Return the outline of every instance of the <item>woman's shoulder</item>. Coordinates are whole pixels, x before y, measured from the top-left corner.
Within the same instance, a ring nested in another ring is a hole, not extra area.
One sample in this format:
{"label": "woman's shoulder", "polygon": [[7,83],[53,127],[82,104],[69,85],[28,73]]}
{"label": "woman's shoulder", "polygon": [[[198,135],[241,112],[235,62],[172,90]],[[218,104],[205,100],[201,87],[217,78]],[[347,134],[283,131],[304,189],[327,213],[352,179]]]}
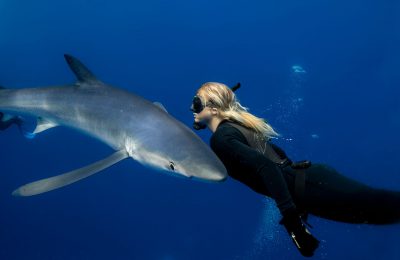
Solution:
{"label": "woman's shoulder", "polygon": [[228,121],[224,121],[221,125],[220,124],[214,133],[212,135],[210,139],[210,144],[220,143],[227,140],[232,138],[237,139],[245,143],[247,143],[247,141],[245,137],[241,131],[236,127],[231,124],[237,124],[234,122]]}
{"label": "woman's shoulder", "polygon": [[216,138],[225,136],[230,135],[238,135],[242,133],[233,125],[231,124],[236,124],[235,122],[229,121],[224,121],[218,126],[216,130],[212,135],[212,137]]}

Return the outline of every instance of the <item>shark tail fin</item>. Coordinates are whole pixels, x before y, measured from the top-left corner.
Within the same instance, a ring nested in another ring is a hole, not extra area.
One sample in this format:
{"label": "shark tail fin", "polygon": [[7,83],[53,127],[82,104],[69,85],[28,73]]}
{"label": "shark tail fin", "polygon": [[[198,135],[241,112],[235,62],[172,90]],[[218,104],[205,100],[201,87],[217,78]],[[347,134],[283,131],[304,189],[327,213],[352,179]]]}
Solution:
{"label": "shark tail fin", "polygon": [[[0,130],[5,130],[7,129],[14,124],[17,125],[22,135],[27,138],[30,139],[34,138],[35,134],[32,133],[26,130],[26,122],[23,117],[10,114],[0,111]],[[0,92],[6,89],[5,87],[0,85]]]}
{"label": "shark tail fin", "polygon": [[12,115],[10,114],[4,113],[0,111],[0,131],[5,130],[15,124],[18,128],[20,132],[24,137],[28,139],[32,139],[35,137],[35,133],[33,133],[27,130],[27,125],[29,125],[25,120],[23,117],[19,116]]}

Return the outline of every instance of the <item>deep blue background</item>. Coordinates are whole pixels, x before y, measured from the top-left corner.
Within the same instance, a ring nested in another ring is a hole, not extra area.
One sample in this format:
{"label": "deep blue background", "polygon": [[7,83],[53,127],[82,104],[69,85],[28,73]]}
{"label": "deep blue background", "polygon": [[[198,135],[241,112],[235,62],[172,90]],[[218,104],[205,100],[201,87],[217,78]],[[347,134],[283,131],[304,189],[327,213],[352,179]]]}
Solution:
{"label": "deep blue background", "polygon": [[[400,190],[398,160],[400,153],[399,67],[400,63],[400,3],[394,0],[320,1],[221,1],[93,1],[25,1],[0,1],[0,84],[14,88],[54,85],[73,83],[75,79],[64,62],[63,53],[69,53],[79,58],[103,81],[127,89],[153,101],[160,101],[173,116],[191,127],[192,115],[188,109],[195,90],[205,81],[218,81],[231,85],[239,81],[244,85],[237,93],[241,102],[257,115],[266,118],[285,138],[275,141],[295,160],[308,158],[313,161],[327,163],[346,175],[377,187]],[[37,196],[25,198],[12,197],[11,192],[22,184],[78,168],[109,155],[112,151],[102,143],[64,127],[52,129],[31,140],[24,139],[14,126],[0,135],[0,259],[301,259],[300,255],[281,226],[276,224],[279,214],[272,202],[232,179],[220,184],[208,184],[171,177],[145,167],[132,160],[126,160],[101,173],[62,189]],[[314,259],[400,259],[400,225],[380,226],[352,225],[311,217],[313,232],[322,242]],[[307,73],[298,75],[290,69],[294,65],[301,65]],[[197,132],[208,143],[210,131]]]}

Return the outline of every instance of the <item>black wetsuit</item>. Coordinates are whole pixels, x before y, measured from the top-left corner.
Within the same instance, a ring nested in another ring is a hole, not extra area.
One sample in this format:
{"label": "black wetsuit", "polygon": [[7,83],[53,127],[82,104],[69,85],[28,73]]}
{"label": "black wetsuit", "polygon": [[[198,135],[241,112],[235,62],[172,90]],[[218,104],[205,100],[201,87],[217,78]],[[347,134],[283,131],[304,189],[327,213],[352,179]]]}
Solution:
{"label": "black wetsuit", "polygon": [[[255,191],[274,199],[282,215],[287,210],[296,207],[311,214],[333,220],[352,223],[386,224],[400,222],[400,192],[374,188],[344,176],[328,165],[314,162],[309,168],[305,169],[305,188],[303,196],[299,197],[295,190],[295,177],[299,170],[293,169],[290,165],[280,167],[257,150],[250,147],[245,137],[237,128],[230,125],[227,120],[223,120],[211,137],[210,146],[224,164],[231,177],[245,184]],[[270,142],[279,155],[286,156],[283,150]]]}

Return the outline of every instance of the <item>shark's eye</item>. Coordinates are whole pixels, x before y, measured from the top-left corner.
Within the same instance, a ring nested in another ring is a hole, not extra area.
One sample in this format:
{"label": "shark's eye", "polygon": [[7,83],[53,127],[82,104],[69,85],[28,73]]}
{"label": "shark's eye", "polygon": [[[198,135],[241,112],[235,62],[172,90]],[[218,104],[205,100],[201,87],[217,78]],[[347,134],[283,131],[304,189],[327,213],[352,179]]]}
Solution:
{"label": "shark's eye", "polygon": [[170,166],[169,164],[170,169],[174,171],[175,170],[175,166],[174,162],[170,161]]}

